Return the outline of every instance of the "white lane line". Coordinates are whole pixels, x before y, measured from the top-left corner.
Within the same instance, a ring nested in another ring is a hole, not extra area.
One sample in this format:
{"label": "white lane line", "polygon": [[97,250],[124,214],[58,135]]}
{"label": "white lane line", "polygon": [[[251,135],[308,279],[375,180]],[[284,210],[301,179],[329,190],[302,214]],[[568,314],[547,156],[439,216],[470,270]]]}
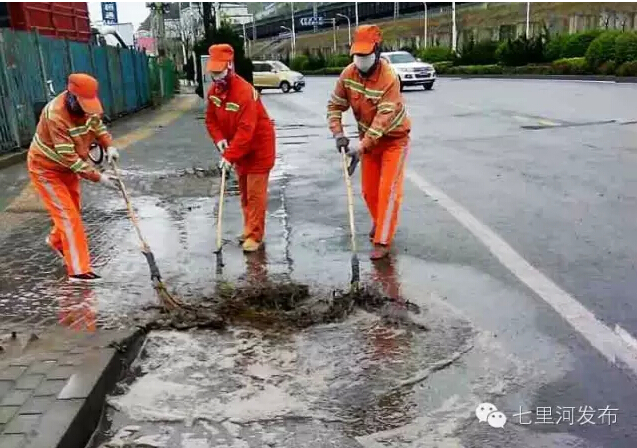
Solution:
{"label": "white lane line", "polygon": [[587,309],[538,270],[531,265],[506,242],[487,226],[482,223],[467,210],[435,186],[430,183],[412,170],[408,170],[406,174],[407,178],[426,194],[434,199],[470,232],[480,240],[499,261],[521,281],[529,287],[558,313],[595,348],[614,365],[618,359],[625,363],[637,376],[637,350],[621,336],[602,323]]}
{"label": "white lane line", "polygon": [[614,331],[617,335],[635,350],[637,351],[637,339],[636,339],[627,331],[617,324],[616,323]]}

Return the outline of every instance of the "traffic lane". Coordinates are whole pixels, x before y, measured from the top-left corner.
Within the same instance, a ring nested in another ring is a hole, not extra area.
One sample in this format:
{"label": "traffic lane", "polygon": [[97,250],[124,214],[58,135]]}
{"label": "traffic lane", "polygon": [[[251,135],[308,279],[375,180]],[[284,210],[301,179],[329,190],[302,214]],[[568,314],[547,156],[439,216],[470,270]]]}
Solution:
{"label": "traffic lane", "polygon": [[[414,266],[414,271],[401,272],[400,281],[404,284],[414,283],[416,294],[407,298],[420,297],[423,291],[435,291],[444,296],[480,328],[490,329],[498,335],[498,342],[505,341],[507,354],[513,353],[541,366],[543,348],[547,350],[546,358],[553,359],[538,377],[520,375],[517,379],[521,385],[519,391],[509,395],[503,405],[511,416],[521,408],[569,406],[562,403],[591,404],[601,407],[610,406],[622,410],[625,419],[622,427],[600,428],[585,437],[610,447],[615,434],[622,433],[625,440],[632,440],[636,432],[630,423],[633,397],[626,399],[621,390],[631,390],[628,377],[610,365],[599,355],[542,301],[515,280],[498,262],[491,259],[480,242],[472,241],[453,219],[445,215],[439,208],[426,206],[422,193],[407,182],[400,229],[395,243],[400,252],[406,250],[415,257],[399,258],[402,262],[401,266]],[[312,194],[299,188],[292,189],[299,196],[299,202],[308,197],[318,216],[312,219],[326,225],[338,225],[340,208],[344,210],[344,199],[339,200],[338,163],[330,161],[328,154],[323,161],[298,163],[307,173],[307,180],[300,181],[300,186],[310,185],[310,179],[320,176],[319,184],[320,194]],[[321,109],[303,112],[304,104],[316,104],[330,94],[323,91],[300,97],[268,96],[266,100],[273,116],[286,115],[320,119]],[[471,281],[468,270],[458,270],[446,276],[434,271],[428,276],[423,274],[431,264],[421,262],[437,255],[443,264],[455,262],[466,268],[476,269],[491,280],[498,279],[502,282],[479,288]],[[415,142],[412,146],[410,166],[414,158],[429,153],[432,145]],[[357,205],[357,223],[365,223],[367,218],[363,203],[359,201]],[[499,128],[515,131],[516,125],[496,123]],[[570,355],[558,357],[555,344]],[[321,247],[318,243],[309,240],[306,246]],[[347,240],[344,236],[338,245],[347,247]],[[449,167],[439,167],[441,172],[448,173]],[[520,294],[511,293],[511,288],[521,290]],[[566,428],[577,433],[585,430]],[[467,129],[466,125],[459,126],[455,129]],[[316,147],[318,143],[310,142],[310,147]],[[341,266],[347,272],[347,263]],[[444,105],[453,110],[456,106]],[[612,377],[612,384],[605,381]],[[446,238],[439,237],[446,232]],[[303,221],[308,221],[305,213]]]}
{"label": "traffic lane", "polygon": [[[421,97],[426,99],[423,103],[430,101],[437,106],[453,106],[470,111],[496,111],[511,115],[532,116],[563,123],[610,120],[625,120],[629,121],[637,119],[633,104],[637,101],[637,90],[633,84],[599,83],[572,81],[545,80],[467,79],[441,78],[436,81],[434,90],[444,93],[444,99],[438,100],[434,95]],[[404,91],[409,102],[412,93],[422,93],[415,89],[408,89]]]}
{"label": "traffic lane", "polygon": [[[634,158],[631,148],[635,131],[629,126],[614,125],[553,128],[534,130],[521,130],[522,119],[529,109],[506,116],[501,110],[487,109],[483,112],[430,117],[431,135],[428,127],[414,127],[414,145],[426,146],[428,150],[410,158],[410,168],[431,180],[502,236],[530,262],[568,291],[613,328],[616,322],[634,331],[635,310],[631,299],[635,288],[632,244],[635,234],[634,217]],[[571,348],[579,364],[561,382],[549,382],[538,390],[534,407],[553,406],[563,402],[580,403],[613,401],[631,422],[635,415],[634,406],[619,392],[631,387],[627,377],[590,350],[588,344],[580,338],[555,334],[562,325],[558,317],[555,326],[548,324],[557,317],[550,311],[537,321],[538,327]],[[541,126],[542,117],[556,117],[555,110],[562,110],[557,104],[554,110],[533,110],[539,117],[524,117],[529,123],[535,118]],[[613,433],[590,432],[595,442],[615,445]],[[595,111],[588,109],[578,115],[580,120],[593,122]],[[622,429],[629,440],[634,438],[635,426],[629,423]],[[618,96],[626,93],[626,87],[615,90],[605,85]],[[416,107],[409,108],[412,115],[419,119]],[[437,107],[438,103],[431,99],[427,106]],[[609,375],[618,383],[608,383]],[[467,109],[476,106],[469,100]],[[599,388],[604,383],[613,386]]]}
{"label": "traffic lane", "polygon": [[[507,116],[487,110],[472,116],[429,116],[427,126],[414,127],[413,139],[415,144],[425,145],[430,149],[411,154],[410,167],[441,187],[483,221],[494,229],[529,261],[577,298],[601,319],[612,326],[617,323],[631,333],[637,334],[637,313],[632,296],[635,289],[634,262],[637,252],[632,242],[637,234],[637,225],[633,218],[637,209],[637,201],[633,192],[637,183],[635,172],[635,125],[609,124],[523,129],[534,121],[519,122],[520,113]],[[613,96],[620,105],[629,90],[626,86],[603,85],[607,98]],[[427,98],[432,107],[448,101],[436,92]],[[588,109],[582,117],[583,122],[591,121],[597,111]],[[417,104],[409,109],[417,122],[421,105]],[[581,89],[601,89],[599,84],[580,84]],[[555,111],[549,108],[542,115],[555,117]],[[498,81],[493,81],[494,92],[499,90]],[[406,96],[411,107],[412,96]]]}

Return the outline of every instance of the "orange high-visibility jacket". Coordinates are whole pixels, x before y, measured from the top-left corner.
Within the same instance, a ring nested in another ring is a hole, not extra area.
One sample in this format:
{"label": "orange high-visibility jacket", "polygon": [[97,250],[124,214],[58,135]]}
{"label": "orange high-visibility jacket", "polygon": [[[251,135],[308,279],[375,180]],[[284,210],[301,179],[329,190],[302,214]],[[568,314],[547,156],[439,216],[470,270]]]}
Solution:
{"label": "orange high-visibility jacket", "polygon": [[87,160],[91,143],[97,139],[98,143],[105,148],[112,144],[112,138],[99,116],[92,116],[79,120],[70,115],[65,106],[66,90],[45,105],[41,115],[28,154],[29,162],[46,170],[59,171],[71,171],[88,180],[99,181],[100,173]]}
{"label": "orange high-visibility jacket", "polygon": [[228,88],[224,91],[219,91],[213,84],[208,93],[208,103],[206,117],[206,127],[215,144],[224,139],[228,141],[228,146],[224,153],[224,158],[234,165],[238,174],[261,174],[269,172],[274,165],[275,157],[275,134],[273,125],[262,103],[258,93],[253,86],[235,73],[230,78]]}
{"label": "orange high-visibility jacket", "polygon": [[400,90],[400,83],[396,74],[386,61],[380,59],[378,68],[368,77],[362,77],[355,65],[351,64],[342,71],[328,104],[328,118],[330,129],[334,135],[342,133],[342,113],[351,107],[358,125],[361,142],[361,150],[372,150],[376,146],[385,142],[395,143],[401,141],[407,142],[410,133],[411,125]]}

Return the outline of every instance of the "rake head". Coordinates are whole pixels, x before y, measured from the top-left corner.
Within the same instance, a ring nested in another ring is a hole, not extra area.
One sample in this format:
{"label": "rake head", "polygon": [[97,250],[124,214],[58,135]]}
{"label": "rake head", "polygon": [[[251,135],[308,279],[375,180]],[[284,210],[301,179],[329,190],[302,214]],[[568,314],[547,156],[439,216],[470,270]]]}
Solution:
{"label": "rake head", "polygon": [[155,279],[153,282],[153,286],[159,298],[161,306],[167,311],[171,311],[175,310],[179,308],[185,308],[184,303],[179,300],[175,298],[170,294],[165,286],[161,280]]}

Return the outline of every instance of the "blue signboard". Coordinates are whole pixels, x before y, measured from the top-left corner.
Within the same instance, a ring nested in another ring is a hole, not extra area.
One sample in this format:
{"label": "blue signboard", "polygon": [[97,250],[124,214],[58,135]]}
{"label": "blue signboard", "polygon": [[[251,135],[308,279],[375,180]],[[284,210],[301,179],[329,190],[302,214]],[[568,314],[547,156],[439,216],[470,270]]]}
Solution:
{"label": "blue signboard", "polygon": [[324,24],[324,17],[320,16],[314,16],[312,17],[304,17],[300,19],[300,25],[303,26],[312,26],[316,25],[321,26]]}
{"label": "blue signboard", "polygon": [[118,22],[117,9],[116,2],[101,2],[102,19],[104,24],[108,24],[110,25],[119,23]]}

